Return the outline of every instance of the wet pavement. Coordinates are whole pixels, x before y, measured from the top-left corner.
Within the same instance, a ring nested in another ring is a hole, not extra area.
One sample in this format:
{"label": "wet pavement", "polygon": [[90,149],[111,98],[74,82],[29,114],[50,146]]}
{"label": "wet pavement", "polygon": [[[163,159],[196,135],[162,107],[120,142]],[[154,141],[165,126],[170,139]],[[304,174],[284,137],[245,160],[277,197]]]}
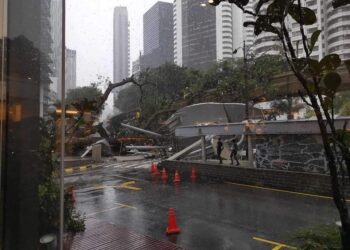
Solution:
{"label": "wet pavement", "polygon": [[[286,242],[292,232],[302,227],[326,223],[332,223],[337,220],[336,210],[331,199],[322,197],[302,195],[263,189],[231,183],[224,183],[200,180],[194,183],[183,181],[177,186],[172,183],[173,175],[165,184],[159,179],[152,177],[149,168],[150,161],[134,161],[132,162],[119,162],[107,165],[103,168],[69,175],[65,179],[67,185],[74,184],[76,188],[77,204],[78,209],[85,213],[87,220],[95,219],[126,227],[138,233],[150,236],[160,240],[167,240],[187,249],[213,250],[240,249],[271,249]],[[181,230],[180,235],[167,236],[165,232],[167,225],[168,208],[175,208],[177,223]]]}

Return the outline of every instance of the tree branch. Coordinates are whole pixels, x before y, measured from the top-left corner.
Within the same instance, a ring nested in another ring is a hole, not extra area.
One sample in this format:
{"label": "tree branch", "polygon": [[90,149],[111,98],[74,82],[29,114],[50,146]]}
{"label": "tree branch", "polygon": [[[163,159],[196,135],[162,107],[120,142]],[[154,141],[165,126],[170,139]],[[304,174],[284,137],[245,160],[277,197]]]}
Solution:
{"label": "tree branch", "polygon": [[148,129],[151,123],[154,122],[155,119],[160,115],[168,113],[174,112],[178,109],[174,108],[170,108],[170,109],[161,110],[153,114],[147,121],[144,127],[146,129]]}
{"label": "tree branch", "polygon": [[307,101],[299,89],[298,93],[303,101],[305,103],[309,106],[312,107],[312,104],[308,101]]}
{"label": "tree branch", "polygon": [[302,37],[303,45],[306,56],[306,58],[309,58],[311,53],[308,49],[307,38],[305,34],[304,27],[304,20],[302,14],[301,0],[298,0],[299,11],[300,19],[300,30]]}
{"label": "tree branch", "polygon": [[110,83],[98,102],[97,105],[98,108],[102,107],[102,106],[108,98],[108,97],[112,90],[116,88],[124,85],[128,83],[133,83],[139,86],[139,84],[135,81],[134,76],[131,76],[131,77],[124,79],[120,82],[116,83]]}

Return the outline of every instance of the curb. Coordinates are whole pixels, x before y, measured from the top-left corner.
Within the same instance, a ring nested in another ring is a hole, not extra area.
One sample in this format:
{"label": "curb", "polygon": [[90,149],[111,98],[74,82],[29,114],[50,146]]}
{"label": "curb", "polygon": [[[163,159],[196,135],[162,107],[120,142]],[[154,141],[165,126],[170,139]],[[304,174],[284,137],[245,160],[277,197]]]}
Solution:
{"label": "curb", "polygon": [[103,165],[91,164],[87,164],[89,165],[83,165],[75,167],[66,167],[64,170],[65,174],[71,174],[84,172],[88,170],[102,169]]}

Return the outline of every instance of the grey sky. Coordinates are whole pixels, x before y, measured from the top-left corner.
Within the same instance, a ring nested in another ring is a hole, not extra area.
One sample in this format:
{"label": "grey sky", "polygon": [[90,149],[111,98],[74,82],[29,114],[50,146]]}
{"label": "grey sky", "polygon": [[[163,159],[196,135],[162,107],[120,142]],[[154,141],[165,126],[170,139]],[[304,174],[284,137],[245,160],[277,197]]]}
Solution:
{"label": "grey sky", "polygon": [[[108,77],[112,79],[113,71],[113,11],[115,6],[126,6],[128,10],[130,25],[130,45],[131,63],[138,57],[139,51],[143,49],[143,14],[158,0],[71,0],[67,2],[67,47],[77,51],[77,86],[87,85],[92,81],[96,80],[96,75],[100,75]],[[172,2],[172,0],[162,0],[165,2]]]}

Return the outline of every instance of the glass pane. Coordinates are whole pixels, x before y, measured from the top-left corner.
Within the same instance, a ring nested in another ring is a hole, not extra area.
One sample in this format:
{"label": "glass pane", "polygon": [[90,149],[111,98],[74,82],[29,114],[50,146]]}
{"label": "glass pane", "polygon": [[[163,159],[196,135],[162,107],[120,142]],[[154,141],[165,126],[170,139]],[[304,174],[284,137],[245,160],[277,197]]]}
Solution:
{"label": "glass pane", "polygon": [[60,56],[61,52],[61,0],[30,1],[14,0],[5,4],[1,1],[2,13],[8,13],[0,18],[6,22],[0,25],[6,31],[2,44],[6,41],[6,46],[2,46],[3,55],[7,55],[6,60],[2,59],[2,72],[7,74],[0,79],[6,79],[6,83],[2,80],[1,97],[6,96],[6,104],[0,107],[6,109],[6,120],[1,119],[1,151],[5,155],[1,157],[2,189],[2,207],[3,230],[1,238],[5,241],[1,244],[1,249],[55,249],[58,245],[59,234],[60,188],[60,176],[59,169],[61,158],[60,147],[62,140],[59,128],[60,114],[55,111],[59,109],[60,101],[52,90],[54,86],[61,86],[59,65],[61,64]]}
{"label": "glass pane", "polygon": [[[348,120],[349,110],[348,95],[349,72],[339,59],[350,59],[349,6],[332,7],[332,3],[341,5],[347,1],[290,1],[301,6],[303,14],[296,5],[281,4],[287,1],[165,0],[134,0],[118,1],[72,0],[67,4],[67,49],[76,51],[76,67],[69,66],[76,74],[76,88],[67,91],[67,125],[73,129],[67,131],[66,152],[67,163],[65,181],[67,187],[74,186],[76,193],[76,208],[86,215],[86,235],[95,235],[106,228],[126,228],[138,235],[149,235],[152,239],[169,241],[188,249],[276,249],[286,245],[290,248],[300,243],[288,240],[301,229],[303,238],[312,227],[338,235],[336,244],[340,244],[339,230],[335,223],[347,210],[338,211],[332,202],[333,198],[345,207],[349,184],[340,177],[348,177]],[[174,208],[182,234],[171,235],[179,230],[174,224],[168,225],[167,221],[174,221],[173,211],[168,208]],[[112,241],[132,248],[133,240],[120,242],[116,237]],[[103,244],[103,237],[97,237],[95,245]],[[335,185],[339,188],[338,197],[334,197]]]}

